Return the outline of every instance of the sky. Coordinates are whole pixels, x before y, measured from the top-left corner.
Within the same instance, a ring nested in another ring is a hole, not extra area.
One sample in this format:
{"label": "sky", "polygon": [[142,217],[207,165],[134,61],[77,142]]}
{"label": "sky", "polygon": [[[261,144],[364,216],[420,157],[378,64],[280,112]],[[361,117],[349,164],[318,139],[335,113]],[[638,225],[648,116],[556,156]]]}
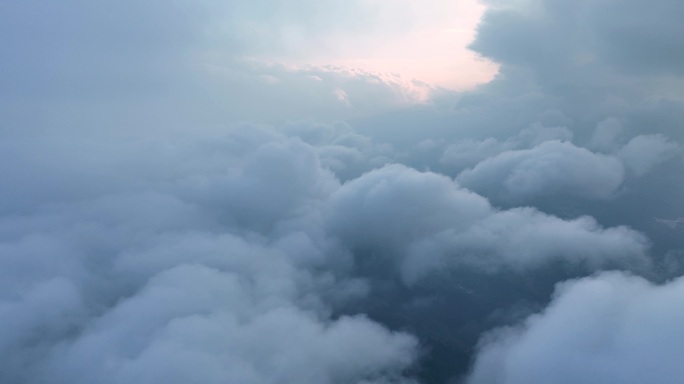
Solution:
{"label": "sky", "polygon": [[0,382],[33,384],[90,383],[400,384],[639,383],[674,384],[684,381],[684,314],[680,304],[684,291],[684,107],[684,3],[678,0],[301,0],[201,0],[92,2],[83,0],[45,1],[0,2]]}

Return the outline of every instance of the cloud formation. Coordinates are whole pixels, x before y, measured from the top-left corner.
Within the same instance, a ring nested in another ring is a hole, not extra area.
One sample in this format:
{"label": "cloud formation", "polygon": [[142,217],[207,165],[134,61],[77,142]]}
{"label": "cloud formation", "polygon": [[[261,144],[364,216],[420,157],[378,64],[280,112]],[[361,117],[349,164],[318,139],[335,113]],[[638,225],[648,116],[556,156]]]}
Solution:
{"label": "cloud formation", "polygon": [[614,193],[623,181],[625,171],[623,165],[617,160],[608,156],[593,153],[586,149],[576,147],[570,143],[557,141],[547,141],[531,149],[505,152],[487,159],[472,168],[461,173],[458,177],[459,183],[476,191],[487,191],[491,194],[498,194],[520,201],[524,201],[550,193],[555,195],[572,194],[588,198],[608,198]]}
{"label": "cloud formation", "polygon": [[[158,147],[148,148],[135,169],[103,194],[96,190],[67,194],[58,200],[44,201],[28,213],[8,214],[2,218],[2,315],[4,326],[0,346],[3,361],[2,380],[27,383],[89,381],[118,383],[198,380],[204,382],[306,382],[310,383],[412,381],[401,376],[417,357],[417,340],[408,334],[392,332],[361,315],[332,317],[325,292],[330,292],[330,300],[345,300],[365,293],[364,283],[336,274],[334,264],[344,273],[344,252],[331,262],[330,272],[318,271],[335,252],[305,218],[317,212],[316,204],[340,186],[330,172],[321,168],[313,149],[300,141],[268,133],[264,137],[254,133],[239,132],[214,147],[239,144],[247,153],[230,166],[234,152],[226,152],[217,169],[210,146],[202,146],[205,155],[161,151]],[[96,183],[109,177],[104,174],[86,174],[93,164],[84,164],[83,168],[68,167],[69,172],[86,172],[80,183]],[[69,164],[67,153],[54,153],[50,164]],[[127,164],[117,164],[116,172],[126,172]],[[13,187],[3,189],[3,194],[14,194]],[[173,174],[163,174],[175,163]]]}
{"label": "cloud formation", "polygon": [[682,353],[681,326],[684,315],[678,304],[684,289],[684,282],[681,278],[663,285],[655,285],[641,278],[619,273],[611,273],[589,278],[562,283],[557,289],[554,300],[543,312],[529,318],[520,326],[494,331],[482,340],[478,357],[468,383],[475,384],[510,384],[535,382],[554,383],[603,383],[610,382],[631,383],[654,382],[666,384],[679,382],[684,372],[679,359]]}
{"label": "cloud formation", "polygon": [[646,252],[649,243],[642,235],[626,228],[603,229],[591,218],[585,217],[572,221],[565,221],[528,208],[499,211],[492,207],[486,199],[460,187],[446,177],[431,173],[422,173],[402,166],[394,165],[372,171],[347,183],[331,197],[330,210],[327,221],[331,233],[338,236],[358,254],[384,258],[384,266],[397,263],[400,272],[407,283],[414,282],[431,271],[466,266],[495,270],[503,267],[511,269],[525,269],[558,260],[587,263],[594,267],[609,261],[617,261],[626,265],[639,261]]}
{"label": "cloud formation", "polygon": [[674,362],[677,315],[674,301],[684,269],[682,232],[661,223],[683,215],[682,96],[680,2],[676,0],[638,1],[485,1],[487,8],[469,54],[446,64],[463,82],[477,78],[464,63],[479,55],[498,64],[500,73],[488,84],[459,93],[391,72],[391,67],[365,68],[374,53],[431,62],[426,41],[466,41],[472,38],[472,1],[215,1],[159,3],[126,0],[108,5],[70,0],[58,4],[0,3],[0,40],[4,61],[0,87],[0,381],[32,384],[85,382],[404,383],[445,383],[457,378],[476,383],[648,380],[666,383],[683,375]]}
{"label": "cloud formation", "polygon": [[[368,139],[343,131],[333,139],[309,137],[317,147],[269,128],[239,126],[210,140],[158,143],[124,142],[53,142],[45,161],[27,167],[26,182],[7,184],[0,191],[6,203],[2,222],[3,314],[8,320],[1,351],[7,362],[2,379],[35,383],[85,381],[106,377],[110,382],[176,380],[270,382],[411,381],[402,374],[418,360],[417,339],[403,333],[394,333],[361,315],[332,315],[338,305],[366,299],[378,272],[368,268],[370,259],[380,257],[391,278],[412,286],[443,269],[483,271],[535,269],[551,261],[578,262],[593,267],[609,262],[627,266],[646,262],[648,242],[640,233],[624,227],[603,228],[590,218],[567,221],[531,209],[497,210],[484,198],[460,187],[449,177],[392,164],[355,176],[343,184],[321,163],[327,147],[353,149],[370,157],[376,150]],[[93,149],[98,149],[98,162],[73,163]],[[59,190],[54,183],[66,183],[60,194],[26,194],[33,189]],[[309,130],[300,125],[286,128],[304,135]],[[127,152],[126,162],[116,151]],[[42,177],[57,172],[55,180]]]}

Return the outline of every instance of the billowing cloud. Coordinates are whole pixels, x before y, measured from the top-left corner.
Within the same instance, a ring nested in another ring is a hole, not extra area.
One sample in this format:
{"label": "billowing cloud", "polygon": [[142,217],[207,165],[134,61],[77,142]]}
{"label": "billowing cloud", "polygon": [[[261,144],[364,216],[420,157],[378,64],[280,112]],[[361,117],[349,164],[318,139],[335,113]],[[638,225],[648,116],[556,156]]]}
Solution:
{"label": "billowing cloud", "polygon": [[573,137],[573,133],[565,127],[545,127],[538,123],[520,131],[517,136],[501,141],[493,137],[491,137],[481,140],[465,139],[457,140],[445,147],[440,163],[446,166],[449,171],[458,171],[475,166],[481,162],[507,151],[518,149],[524,149],[541,144],[547,141],[557,140],[564,141],[571,141]]}
{"label": "billowing cloud", "polygon": [[364,257],[384,259],[383,266],[396,265],[406,282],[411,283],[428,274],[441,269],[467,266],[495,270],[503,267],[514,269],[534,267],[558,260],[587,263],[595,267],[611,260],[626,265],[637,263],[645,253],[647,242],[642,235],[626,228],[603,229],[593,219],[585,217],[572,221],[564,221],[531,209],[495,210],[484,198],[457,186],[452,180],[440,175],[420,172],[396,165],[373,171],[347,183],[332,195],[327,222],[331,233],[337,235],[357,253],[362,264]]}
{"label": "billowing cloud", "polygon": [[459,183],[476,191],[498,196],[504,199],[509,198],[519,201],[523,201],[549,194],[561,195],[567,194],[590,198],[608,198],[618,189],[624,178],[624,166],[616,159],[605,155],[593,153],[586,149],[577,147],[568,142],[548,141],[530,149],[504,152],[485,160],[474,167],[459,174],[458,179]]}
{"label": "billowing cloud", "polygon": [[[172,381],[309,382],[313,383],[411,381],[402,373],[414,364],[418,351],[415,337],[390,331],[361,315],[331,317],[330,303],[364,295],[368,288],[353,276],[343,277],[346,257],[314,229],[317,205],[340,186],[336,179],[319,164],[316,152],[302,141],[255,129],[252,133],[237,131],[222,142],[201,145],[203,154],[150,147],[125,178],[111,181],[117,188],[92,189],[48,201],[41,195],[32,199],[44,203],[27,212],[5,215],[2,220],[0,258],[3,268],[0,314],[6,327],[0,336],[0,354],[3,358],[2,380],[27,383],[89,381],[115,383]],[[88,174],[93,164],[67,168],[83,183],[96,183],[108,175]],[[50,164],[69,164],[71,154],[55,152]],[[233,145],[241,147],[223,157],[212,149]],[[3,189],[3,193],[15,193],[12,188],[32,188],[21,184]],[[126,163],[113,165],[117,172],[126,172]],[[318,270],[329,263],[329,272]],[[163,173],[173,165],[175,172]]]}
{"label": "billowing cloud", "polygon": [[642,135],[632,138],[619,152],[619,156],[632,172],[639,176],[643,175],[659,164],[677,156],[681,151],[679,145],[660,134],[654,135]]}
{"label": "billowing cloud", "polygon": [[[370,140],[347,131],[346,126],[331,126],[306,139],[316,146],[282,133],[288,131],[305,135],[312,130],[303,122],[280,129],[239,126],[210,139],[147,143],[118,141],[52,142],[44,162],[20,166],[33,172],[23,176],[26,182],[7,184],[0,190],[7,203],[1,227],[2,245],[3,316],[8,319],[0,353],[8,358],[2,379],[29,382],[68,382],[106,377],[109,382],[175,380],[270,382],[411,381],[404,372],[415,364],[420,353],[415,337],[394,332],[360,314],[335,314],[339,305],[367,300],[377,275],[372,260],[379,257],[390,278],[412,286],[445,269],[495,273],[505,270],[529,271],[556,261],[593,267],[608,263],[630,267],[644,266],[648,243],[640,233],[623,227],[603,228],[590,218],[567,221],[530,209],[496,210],[485,198],[460,187],[448,177],[399,165],[384,166],[340,183],[334,173],[323,165],[330,147],[357,150],[368,161],[378,150]],[[59,182],[68,182],[59,194],[26,194],[37,186],[55,191]],[[73,162],[96,148],[100,159],[96,162]]]}
{"label": "billowing cloud", "polygon": [[133,381],[147,383],[166,381],[181,383],[190,380],[211,383],[234,381],[249,383],[279,382],[330,383],[345,381],[357,381],[400,372],[412,362],[416,343],[409,335],[395,335],[362,317],[341,319],[327,324],[316,314],[279,302],[277,293],[257,292],[249,285],[268,282],[247,282],[248,276],[201,266],[188,265],[172,268],[154,277],[134,296],[120,303],[90,325],[78,340],[58,346],[48,358],[49,375],[38,380],[68,382],[79,380],[120,383]]}
{"label": "billowing cloud", "polygon": [[604,383],[608,382],[641,383],[645,381],[661,383],[678,383],[684,373],[679,358],[683,352],[681,325],[684,315],[678,303],[684,289],[684,282],[681,278],[662,285],[655,285],[641,278],[618,273],[611,273],[561,284],[557,289],[554,300],[543,312],[529,318],[519,326],[498,330],[485,337],[479,348],[479,354],[468,383],[477,384],[510,384],[535,382],[554,383]]}

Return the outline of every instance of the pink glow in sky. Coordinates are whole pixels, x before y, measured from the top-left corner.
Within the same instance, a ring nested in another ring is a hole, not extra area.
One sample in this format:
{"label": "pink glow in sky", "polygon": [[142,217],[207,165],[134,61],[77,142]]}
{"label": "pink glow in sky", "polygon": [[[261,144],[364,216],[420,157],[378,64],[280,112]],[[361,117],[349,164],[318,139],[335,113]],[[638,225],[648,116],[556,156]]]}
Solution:
{"label": "pink glow in sky", "polygon": [[[379,6],[382,12],[386,12],[385,19],[381,21],[377,33],[363,36],[353,36],[334,41],[343,46],[342,52],[329,56],[319,57],[307,63],[318,65],[336,65],[361,69],[366,71],[384,73],[396,73],[406,80],[416,80],[455,90],[463,90],[491,80],[498,70],[496,65],[480,58],[466,48],[475,36],[475,29],[486,8],[476,0],[403,0],[399,1],[379,0],[368,0],[375,6]],[[397,34],[384,34],[382,29],[400,29],[395,25],[403,22],[410,22],[412,26]]]}

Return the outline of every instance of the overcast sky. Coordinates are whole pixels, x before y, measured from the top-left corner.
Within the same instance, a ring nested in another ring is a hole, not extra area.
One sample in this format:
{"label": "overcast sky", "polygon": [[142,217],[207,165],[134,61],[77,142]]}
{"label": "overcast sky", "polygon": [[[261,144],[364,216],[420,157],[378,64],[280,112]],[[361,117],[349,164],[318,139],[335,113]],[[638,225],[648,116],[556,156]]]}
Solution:
{"label": "overcast sky", "polygon": [[684,293],[684,70],[684,3],[679,0],[295,0],[59,1],[0,1],[0,382],[36,384],[87,383],[405,384],[630,383],[679,383],[684,381],[684,315],[680,303]]}

